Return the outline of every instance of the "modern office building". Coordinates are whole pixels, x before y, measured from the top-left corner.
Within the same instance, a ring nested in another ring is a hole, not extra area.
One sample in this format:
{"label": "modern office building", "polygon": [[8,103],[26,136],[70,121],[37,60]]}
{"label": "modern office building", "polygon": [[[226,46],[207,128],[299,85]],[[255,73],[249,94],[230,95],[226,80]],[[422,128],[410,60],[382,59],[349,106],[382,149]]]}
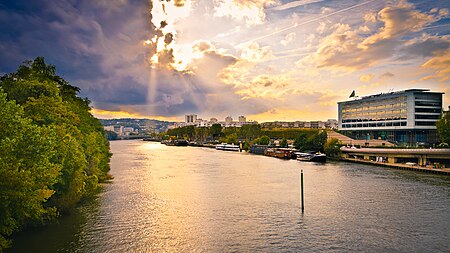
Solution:
{"label": "modern office building", "polygon": [[436,121],[439,119],[442,112],[442,92],[432,92],[427,89],[409,89],[403,91],[384,93],[357,98],[348,101],[338,102],[338,129],[345,132],[348,135],[356,139],[380,139],[390,141],[397,144],[410,146],[431,145],[439,141],[436,128]]}

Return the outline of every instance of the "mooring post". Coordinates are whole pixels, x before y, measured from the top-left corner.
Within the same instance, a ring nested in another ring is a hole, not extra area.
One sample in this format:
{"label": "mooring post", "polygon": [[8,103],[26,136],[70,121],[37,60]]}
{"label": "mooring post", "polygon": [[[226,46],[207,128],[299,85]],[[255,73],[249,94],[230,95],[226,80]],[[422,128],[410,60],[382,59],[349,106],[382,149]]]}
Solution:
{"label": "mooring post", "polygon": [[300,177],[301,185],[301,205],[302,213],[304,213],[304,194],[303,187],[304,189],[303,184],[303,170],[301,170],[301,179]]}

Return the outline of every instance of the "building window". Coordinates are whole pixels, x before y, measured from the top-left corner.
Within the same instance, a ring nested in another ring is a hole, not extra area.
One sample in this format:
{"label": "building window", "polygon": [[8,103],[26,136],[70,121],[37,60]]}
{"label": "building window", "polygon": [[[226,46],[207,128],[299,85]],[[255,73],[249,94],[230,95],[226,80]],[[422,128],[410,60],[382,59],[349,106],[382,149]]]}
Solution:
{"label": "building window", "polygon": [[424,108],[415,108],[415,112],[418,113],[439,113],[439,114],[441,113],[441,109]]}
{"label": "building window", "polygon": [[436,119],[436,120],[440,119],[440,115],[415,115],[415,119]]}
{"label": "building window", "polygon": [[426,121],[428,122],[420,121],[416,121],[415,124],[417,126],[435,126],[436,124],[436,122],[432,121],[433,122]]}

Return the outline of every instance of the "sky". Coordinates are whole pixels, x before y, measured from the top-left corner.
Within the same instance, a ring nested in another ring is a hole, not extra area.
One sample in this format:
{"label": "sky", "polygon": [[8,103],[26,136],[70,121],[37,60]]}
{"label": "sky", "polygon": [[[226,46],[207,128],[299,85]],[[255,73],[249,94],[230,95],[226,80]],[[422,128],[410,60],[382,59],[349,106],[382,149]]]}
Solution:
{"label": "sky", "polygon": [[72,84],[81,88],[80,96],[89,98],[92,102],[93,114],[100,118],[148,118],[183,122],[185,114],[195,114],[204,119],[214,117],[222,120],[229,115],[236,119],[240,114],[258,122],[337,119],[337,102],[347,100],[352,91],[361,96],[415,88],[444,92],[444,108],[450,106],[450,1],[420,0],[302,0],[295,1],[277,0],[57,0],[6,0],[0,2],[0,74],[14,72],[23,61],[42,56],[57,68],[57,73]]}

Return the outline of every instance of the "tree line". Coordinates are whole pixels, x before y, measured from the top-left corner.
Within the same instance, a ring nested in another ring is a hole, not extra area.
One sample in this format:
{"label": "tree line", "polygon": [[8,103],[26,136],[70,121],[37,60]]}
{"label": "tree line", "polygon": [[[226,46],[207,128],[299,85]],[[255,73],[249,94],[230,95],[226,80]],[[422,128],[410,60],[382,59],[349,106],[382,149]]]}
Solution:
{"label": "tree line", "polygon": [[287,140],[294,140],[294,147],[302,151],[308,151],[312,150],[324,152],[324,146],[327,141],[327,135],[326,131],[317,129],[264,129],[258,124],[243,125],[242,127],[230,127],[224,128],[219,124],[214,124],[210,127],[203,127],[187,126],[168,130],[164,135],[168,137],[183,138],[193,141],[206,142],[216,141],[226,143],[232,143],[236,144],[240,142],[243,143],[244,149],[248,149],[252,145],[256,144],[267,145],[271,144],[274,140],[278,140],[281,147],[287,147],[288,143]]}
{"label": "tree line", "polygon": [[44,58],[39,57],[31,61],[24,62],[16,72],[4,75],[0,79],[0,247],[0,252],[11,244],[9,237],[14,233],[25,227],[45,224],[73,206],[83,198],[95,192],[99,183],[111,178],[108,173],[111,154],[102,125],[90,112],[89,100],[78,96],[80,90],[56,74],[55,66],[46,64]]}

